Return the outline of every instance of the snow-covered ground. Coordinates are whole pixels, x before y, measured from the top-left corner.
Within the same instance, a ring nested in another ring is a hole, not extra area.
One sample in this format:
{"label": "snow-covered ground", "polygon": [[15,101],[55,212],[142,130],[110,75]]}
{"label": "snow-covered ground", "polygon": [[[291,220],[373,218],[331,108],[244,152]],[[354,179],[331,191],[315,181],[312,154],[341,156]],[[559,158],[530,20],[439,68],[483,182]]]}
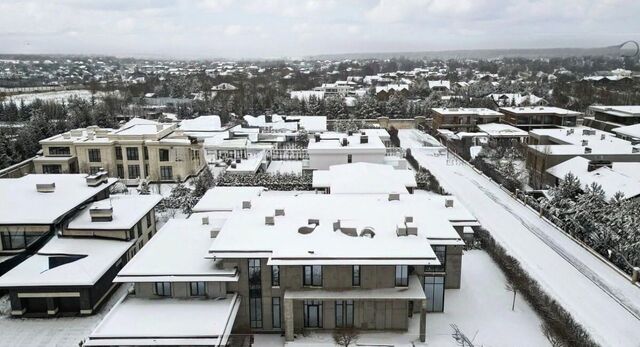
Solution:
{"label": "snow-covered ground", "polygon": [[604,346],[639,346],[640,336],[640,289],[591,253],[580,246],[551,224],[539,218],[537,214],[514,199],[493,182],[480,174],[468,165],[452,156],[435,155],[428,149],[413,148],[412,152],[417,161],[435,175],[445,190],[457,196],[501,245],[520,261],[525,270],[589,332],[595,341]]}
{"label": "snow-covered ground", "polygon": [[400,141],[403,148],[420,147],[442,147],[442,144],[436,139],[430,135],[418,130],[414,129],[399,129],[398,132],[398,137]]}
{"label": "snow-covered ground", "polygon": [[[447,289],[445,296],[445,313],[427,313],[427,342],[423,344],[419,342],[419,314],[410,319],[410,329],[406,332],[362,332],[357,346],[380,345],[392,345],[398,347],[423,346],[454,347],[459,346],[451,335],[453,331],[450,325],[455,323],[461,331],[478,346],[506,347],[511,346],[529,347],[550,346],[540,328],[541,321],[526,301],[519,296],[516,297],[515,311],[511,311],[512,293],[505,290],[506,278],[486,252],[479,250],[471,250],[463,254],[462,280],[460,289]],[[308,334],[284,345],[290,347],[312,346],[317,347],[335,347],[331,334],[327,332]],[[278,335],[256,335],[256,346],[283,346],[284,338]]]}
{"label": "snow-covered ground", "polygon": [[7,296],[0,298],[0,346],[14,347],[25,346],[31,347],[40,346],[50,346],[63,347],[78,346],[79,342],[84,340],[95,328],[106,314],[121,297],[125,295],[130,285],[121,285],[114,293],[97,314],[89,316],[79,317],[65,317],[48,319],[22,318],[14,318],[8,315],[9,310]]}
{"label": "snow-covered ground", "polygon": [[302,161],[291,161],[272,161],[267,169],[267,173],[275,174],[277,173],[286,174],[284,173],[297,174],[302,174]]}
{"label": "snow-covered ground", "polygon": [[[22,101],[26,105],[33,103],[37,99],[44,101],[50,101],[63,102],[67,101],[71,97],[76,97],[82,99],[87,100],[91,99],[92,95],[89,90],[70,90],[66,91],[58,91],[38,93],[29,93],[12,95],[3,102],[8,103],[11,99],[18,105],[20,105]],[[102,92],[97,92],[95,95],[96,99],[102,97],[109,94]]]}

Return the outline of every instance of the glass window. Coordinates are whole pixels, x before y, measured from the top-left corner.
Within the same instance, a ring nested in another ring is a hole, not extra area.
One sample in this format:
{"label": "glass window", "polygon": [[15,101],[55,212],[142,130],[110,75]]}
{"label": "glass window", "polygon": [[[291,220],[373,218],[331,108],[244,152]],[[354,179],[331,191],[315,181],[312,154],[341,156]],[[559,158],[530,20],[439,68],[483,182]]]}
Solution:
{"label": "glass window", "polygon": [[143,147],[143,152],[144,160],[148,160],[149,158],[148,154],[148,150],[147,147]]}
{"label": "glass window", "polygon": [[152,223],[151,222],[151,212],[149,212],[146,216],[146,225],[148,229],[150,227]]}
{"label": "glass window", "polygon": [[101,156],[100,149],[88,149],[88,156],[89,162],[101,162]]}
{"label": "glass window", "polygon": [[444,308],[444,288],[445,276],[425,276],[424,281],[424,291],[427,298],[427,312],[442,312]]}
{"label": "glass window", "polygon": [[408,286],[408,266],[406,265],[396,265],[395,274],[395,286]]}
{"label": "glass window", "polygon": [[61,165],[56,164],[52,164],[46,165],[47,164],[43,165],[42,166],[42,172],[45,174],[58,174],[62,173],[62,170]]}
{"label": "glass window", "polygon": [[0,240],[2,244],[2,249],[7,250],[13,250],[24,249],[40,238],[43,235],[39,233],[25,232],[2,232],[0,235]]}
{"label": "glass window", "polygon": [[281,285],[280,284],[279,266],[275,265],[271,267],[271,276],[272,286],[274,287],[278,287]]}
{"label": "glass window", "polygon": [[273,297],[272,300],[272,328],[277,329],[281,328],[281,309],[280,298],[278,297]]}
{"label": "glass window", "polygon": [[139,156],[138,149],[137,147],[127,147],[126,149],[127,159],[130,160],[139,160]]}
{"label": "glass window", "polygon": [[124,178],[124,169],[122,164],[117,164],[116,169],[117,167],[117,174],[118,178]]}
{"label": "glass window", "polygon": [[353,300],[346,300],[342,301],[335,301],[335,313],[336,327],[352,327],[353,325],[354,309]]}
{"label": "glass window", "polygon": [[171,296],[171,282],[155,282],[154,291],[156,295],[161,296]]}
{"label": "glass window", "polygon": [[205,296],[206,292],[205,282],[190,282],[190,295],[193,296]]}
{"label": "glass window", "polygon": [[347,157],[347,163],[352,163],[352,154],[348,154]]}
{"label": "glass window", "polygon": [[318,300],[304,300],[303,302],[304,328],[322,328],[322,323],[323,319],[322,312],[322,301]]}
{"label": "glass window", "polygon": [[70,155],[70,148],[68,147],[49,147],[48,152],[49,150],[49,155],[54,156],[65,156]]}
{"label": "glass window", "polygon": [[115,147],[115,150],[116,160],[122,160],[122,148],[120,147]]}
{"label": "glass window", "polygon": [[352,286],[360,286],[360,266],[358,265],[353,265],[352,268]]}
{"label": "glass window", "polygon": [[171,180],[173,179],[172,168],[171,166],[161,166],[160,169],[161,180]]}
{"label": "glass window", "polygon": [[435,265],[427,266],[425,267],[425,271],[430,272],[444,272],[446,268],[446,246],[442,245],[433,245],[432,248],[441,265]]}
{"label": "glass window", "polygon": [[159,149],[159,160],[163,162],[168,161],[169,161],[169,150],[167,149]]}
{"label": "glass window", "polygon": [[303,267],[303,285],[308,286],[322,286],[322,265],[307,265]]}
{"label": "glass window", "polygon": [[248,262],[249,298],[250,308],[250,324],[251,328],[262,328],[262,304],[261,297],[262,299],[261,286],[261,264],[260,259],[249,259]]}
{"label": "glass window", "polygon": [[138,165],[128,165],[128,178],[131,179],[136,179],[140,177],[140,166]]}

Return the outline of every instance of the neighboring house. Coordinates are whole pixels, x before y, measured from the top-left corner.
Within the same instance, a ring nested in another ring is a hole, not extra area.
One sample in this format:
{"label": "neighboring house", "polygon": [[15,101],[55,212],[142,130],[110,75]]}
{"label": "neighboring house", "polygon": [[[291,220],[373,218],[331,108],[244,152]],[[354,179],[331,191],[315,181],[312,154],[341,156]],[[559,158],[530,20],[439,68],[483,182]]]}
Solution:
{"label": "neighboring house", "polygon": [[546,100],[533,94],[508,93],[496,94],[490,94],[488,97],[492,99],[498,107],[519,106],[544,106],[548,104]]}
{"label": "neighboring house", "polygon": [[507,124],[499,123],[490,123],[486,124],[478,124],[477,127],[479,131],[488,135],[489,141],[497,144],[504,143],[512,144],[513,143],[520,143],[525,142],[528,136],[528,132]]}
{"label": "neighboring house", "polygon": [[[221,262],[217,269],[238,269],[238,282],[227,282],[227,293],[237,294],[243,298],[234,323],[234,334],[241,335],[259,332],[284,332],[286,341],[292,341],[306,329],[333,329],[341,327],[352,327],[363,330],[408,330],[409,318],[416,313],[420,318],[420,341],[425,341],[425,325],[427,312],[443,312],[445,288],[460,288],[460,279],[463,242],[459,233],[478,224],[475,218],[453,198],[426,193],[422,194],[293,194],[256,197],[243,203],[243,208],[234,210],[224,223],[209,249],[209,259]],[[223,314],[219,321],[227,320]]]}
{"label": "neighboring house", "polygon": [[375,94],[378,100],[384,101],[388,100],[391,95],[395,93],[400,93],[406,96],[409,90],[409,84],[389,84],[382,86],[375,86]]}
{"label": "neighboring house", "polygon": [[548,169],[561,163],[578,156],[591,160],[618,162],[640,162],[640,147],[628,141],[621,139],[610,133],[586,127],[575,127],[571,128],[559,128],[535,129],[529,132],[526,165],[529,172],[530,184],[535,188],[542,188],[545,184],[545,178]]}
{"label": "neighboring house", "polygon": [[441,80],[433,81],[429,80],[431,81],[428,81],[428,88],[432,90],[433,91],[446,92],[450,90],[451,88],[450,82],[448,81]]}
{"label": "neighboring house", "polygon": [[412,193],[418,187],[415,178],[415,171],[406,169],[394,169],[391,165],[369,163],[361,162],[361,163],[334,165],[327,170],[314,170],[312,185],[314,189],[327,193],[336,194],[354,194],[358,193],[371,194],[387,194],[396,193],[401,194]]}
{"label": "neighboring house", "polygon": [[117,273],[156,232],[156,221],[154,209],[161,199],[159,195],[110,196],[112,197],[93,202],[80,211],[46,244],[36,253],[5,274],[0,279],[0,288],[8,290],[11,307],[11,314],[15,316],[54,316],[60,313],[93,314],[116,288],[112,281]]}
{"label": "neighboring house", "polygon": [[34,159],[35,173],[95,173],[99,171],[106,171],[110,177],[117,177],[124,180],[127,184],[138,184],[140,179],[148,179],[155,182],[161,181],[178,182],[197,174],[205,165],[203,146],[197,139],[175,131],[177,125],[173,124],[135,124],[114,130],[94,126],[82,129],[75,129],[40,141],[44,154]]}
{"label": "neighboring house", "polygon": [[615,133],[619,137],[626,140],[631,141],[634,143],[640,143],[640,123],[632,125],[626,126],[613,128],[611,131]]}
{"label": "neighboring house", "polygon": [[502,120],[506,123],[524,130],[529,130],[537,128],[557,128],[563,126],[574,126],[579,125],[582,119],[582,113],[556,107],[540,106],[529,106],[527,107],[502,107],[498,110],[504,114]]}
{"label": "neighboring house", "polygon": [[607,200],[611,199],[619,192],[624,194],[624,198],[629,199],[637,197],[640,193],[640,181],[637,177],[629,176],[623,171],[618,171],[611,161],[607,161],[591,160],[578,156],[550,168],[546,170],[547,175],[544,183],[550,186],[555,186],[561,183],[568,173],[572,173],[580,182],[582,187],[588,186],[594,183],[601,186]]}
{"label": "neighboring house", "polygon": [[585,125],[605,131],[611,131],[615,128],[640,124],[640,105],[628,106],[604,106],[592,105],[587,110],[585,120]]}
{"label": "neighboring house", "polygon": [[229,127],[223,127],[221,124],[220,117],[216,115],[205,115],[207,116],[202,116],[192,119],[185,119],[180,122],[178,130],[174,131],[174,134],[182,132],[180,133],[189,137],[193,137],[199,139],[205,139],[209,137],[217,136],[221,133],[227,131]]}
{"label": "neighboring house", "polygon": [[487,108],[433,108],[431,109],[434,113],[432,125],[433,129],[448,129],[454,131],[472,131],[476,129],[478,124],[499,123],[504,114]]}
{"label": "neighboring house", "polygon": [[0,179],[0,192],[2,209],[0,207],[0,275],[4,274],[22,261],[28,256],[36,252],[46,242],[49,237],[62,229],[64,225],[74,213],[93,201],[109,197],[109,189],[117,180],[108,178],[103,174],[90,176],[77,174],[60,174],[42,175],[30,174],[20,178],[8,179]]}

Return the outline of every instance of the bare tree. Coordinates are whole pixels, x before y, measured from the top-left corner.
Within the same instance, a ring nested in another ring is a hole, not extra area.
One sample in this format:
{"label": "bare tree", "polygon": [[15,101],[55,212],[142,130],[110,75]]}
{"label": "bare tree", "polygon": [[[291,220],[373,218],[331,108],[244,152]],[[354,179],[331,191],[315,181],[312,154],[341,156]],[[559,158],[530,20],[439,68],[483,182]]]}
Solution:
{"label": "bare tree", "polygon": [[515,284],[509,281],[505,285],[505,289],[508,291],[512,291],[513,293],[512,307],[512,311],[514,311],[517,292],[517,288],[516,288]]}
{"label": "bare tree", "polygon": [[334,342],[340,346],[345,347],[349,347],[357,341],[359,337],[359,332],[353,328],[342,328],[334,330],[333,335]]}
{"label": "bare tree", "polygon": [[460,330],[456,324],[450,324],[450,325],[453,330],[452,336],[458,345],[462,347],[474,347],[472,340],[471,340]]}

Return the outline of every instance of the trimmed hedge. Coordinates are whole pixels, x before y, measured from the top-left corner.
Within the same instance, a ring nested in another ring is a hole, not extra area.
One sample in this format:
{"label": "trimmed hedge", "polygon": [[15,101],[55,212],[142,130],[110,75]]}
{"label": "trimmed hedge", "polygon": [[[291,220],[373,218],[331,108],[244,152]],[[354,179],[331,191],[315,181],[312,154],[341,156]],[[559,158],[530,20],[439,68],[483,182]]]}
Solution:
{"label": "trimmed hedge", "polygon": [[544,322],[544,325],[551,335],[566,346],[596,347],[600,345],[593,341],[585,329],[578,323],[573,318],[570,313],[563,308],[557,301],[551,298],[535,280],[533,280],[516,259],[508,254],[504,248],[496,242],[487,230],[481,229],[475,233],[483,248],[500,268],[507,278],[531,305]]}
{"label": "trimmed hedge", "polygon": [[283,174],[257,173],[254,175],[248,175],[224,173],[217,180],[217,186],[261,186],[271,190],[289,191],[296,190],[313,190],[312,185],[312,175],[309,173],[304,173],[300,175],[287,173]]}

